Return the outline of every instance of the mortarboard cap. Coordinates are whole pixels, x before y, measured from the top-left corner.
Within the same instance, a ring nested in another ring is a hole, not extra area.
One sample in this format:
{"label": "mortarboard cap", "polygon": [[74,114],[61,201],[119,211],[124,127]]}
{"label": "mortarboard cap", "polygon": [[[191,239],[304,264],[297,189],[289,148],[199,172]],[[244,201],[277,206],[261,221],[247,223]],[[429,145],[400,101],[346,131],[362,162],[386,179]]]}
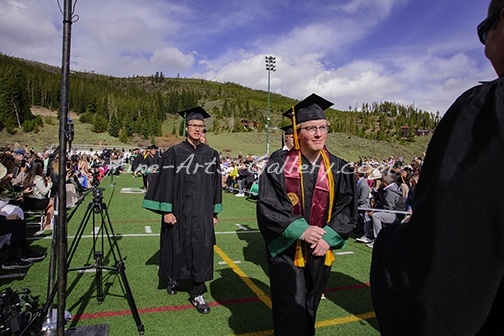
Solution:
{"label": "mortarboard cap", "polygon": [[186,121],[193,120],[203,120],[210,117],[210,116],[203,108],[198,106],[187,110],[182,111],[178,113],[181,117],[185,118]]}
{"label": "mortarboard cap", "polygon": [[292,135],[293,133],[293,127],[292,125],[289,125],[281,127],[282,131],[283,130],[285,135]]}
{"label": "mortarboard cap", "polygon": [[313,93],[312,94],[297,104],[292,108],[282,114],[284,117],[292,118],[292,113],[294,109],[295,115],[296,123],[299,123],[307,121],[312,120],[326,119],[324,112],[326,109],[333,105],[333,103]]}

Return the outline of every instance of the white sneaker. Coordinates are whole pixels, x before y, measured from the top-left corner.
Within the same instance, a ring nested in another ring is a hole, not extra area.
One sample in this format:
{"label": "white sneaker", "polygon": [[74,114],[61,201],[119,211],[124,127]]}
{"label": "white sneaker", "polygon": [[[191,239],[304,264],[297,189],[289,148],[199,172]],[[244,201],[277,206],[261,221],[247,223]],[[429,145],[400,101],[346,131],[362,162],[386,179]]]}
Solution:
{"label": "white sneaker", "polygon": [[210,311],[210,307],[206,302],[203,297],[203,295],[201,295],[189,300],[191,301],[191,303],[196,307],[199,313],[204,314],[208,314]]}
{"label": "white sneaker", "polygon": [[373,248],[374,246],[374,241],[365,245],[368,247]]}
{"label": "white sneaker", "polygon": [[238,197],[245,197],[244,193],[239,193],[234,196]]}
{"label": "white sneaker", "polygon": [[369,238],[365,236],[363,236],[361,237],[356,239],[357,242],[363,243],[367,244],[372,243],[372,239]]}

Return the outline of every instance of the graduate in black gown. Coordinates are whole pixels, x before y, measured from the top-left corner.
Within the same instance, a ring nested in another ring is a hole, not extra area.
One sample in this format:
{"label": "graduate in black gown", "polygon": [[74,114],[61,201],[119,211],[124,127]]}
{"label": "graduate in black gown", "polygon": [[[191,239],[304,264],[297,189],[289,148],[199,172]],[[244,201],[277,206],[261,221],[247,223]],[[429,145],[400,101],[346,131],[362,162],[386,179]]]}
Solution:
{"label": "graduate in black gown", "polygon": [[[318,96],[313,94],[292,108],[295,112],[293,117],[294,139],[294,148],[270,160],[260,176],[257,206],[257,218],[260,230],[266,244],[272,300],[274,331],[275,335],[314,335],[315,329],[316,312],[324,289],[327,283],[334,258],[332,250],[344,247],[358,216],[355,195],[355,179],[351,169],[347,169],[347,162],[329,153],[325,145],[329,127],[323,111],[333,104]],[[291,110],[284,115],[291,117]]]}
{"label": "graduate in black gown", "polygon": [[152,182],[154,178],[155,174],[153,174],[159,162],[160,158],[160,156],[158,150],[159,148],[155,145],[150,145],[147,149],[147,154],[144,161],[145,161],[147,168],[145,172],[147,187],[147,189]]}
{"label": "graduate in black gown", "polygon": [[142,207],[162,214],[160,245],[160,254],[159,277],[169,277],[168,293],[172,295],[177,293],[178,280],[187,279],[193,281],[193,287],[189,294],[191,303],[197,308],[199,312],[205,314],[210,312],[210,308],[202,296],[207,290],[205,282],[213,279],[214,246],[215,240],[214,226],[217,222],[217,215],[222,208],[221,176],[219,170],[219,155],[215,150],[199,141],[204,128],[204,119],[210,117],[202,107],[197,107],[180,113],[186,119],[186,140],[164,152],[159,163],[159,172],[154,174],[154,179],[145,196]]}
{"label": "graduate in black gown", "polygon": [[146,159],[148,150],[147,148],[143,150],[145,151],[140,152],[140,149],[138,152],[132,163],[132,169],[134,177],[142,176],[143,187],[146,191],[147,189],[147,173],[148,167],[146,161]]}
{"label": "graduate in black gown", "polygon": [[281,155],[286,152],[290,150],[294,145],[293,130],[292,125],[282,126],[281,128],[284,133],[282,139],[282,148],[279,149],[275,151],[271,154],[269,158],[270,160],[275,158],[276,156]]}
{"label": "graduate in black gown", "polygon": [[462,94],[448,110],[437,127],[428,148],[416,191],[412,217],[408,223],[383,229],[374,244],[371,272],[371,292],[377,319],[382,335],[502,335],[502,321],[504,305],[504,219],[503,212],[504,188],[497,170],[504,166],[504,0],[493,0],[490,5],[487,18],[478,29],[481,41],[485,44],[485,53],[500,78],[474,87]]}

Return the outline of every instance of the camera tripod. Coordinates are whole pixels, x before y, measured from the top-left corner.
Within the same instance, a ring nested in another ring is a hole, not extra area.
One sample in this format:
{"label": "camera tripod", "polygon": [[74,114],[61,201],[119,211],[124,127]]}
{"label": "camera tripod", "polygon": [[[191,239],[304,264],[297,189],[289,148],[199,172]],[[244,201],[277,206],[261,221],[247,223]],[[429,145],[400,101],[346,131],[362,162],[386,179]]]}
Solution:
{"label": "camera tripod", "polygon": [[[108,213],[106,204],[103,201],[103,188],[93,188],[92,193],[93,199],[89,204],[87,209],[79,226],[75,237],[69,249],[67,259],[67,267],[68,271],[75,271],[92,269],[96,269],[96,277],[97,299],[100,304],[104,301],[103,282],[103,270],[115,271],[120,275],[127,300],[138,330],[139,334],[143,335],[144,331],[144,327],[141,321],[125,272],[125,266],[116,241],[113,229]],[[90,219],[92,219],[93,231],[92,229],[93,241],[93,255],[95,260],[94,264],[77,268],[71,268],[70,265],[79,243]],[[103,266],[105,254],[105,237],[106,237],[110,248],[110,252],[113,257],[115,266]],[[99,222],[95,221],[97,216],[99,216]]]}

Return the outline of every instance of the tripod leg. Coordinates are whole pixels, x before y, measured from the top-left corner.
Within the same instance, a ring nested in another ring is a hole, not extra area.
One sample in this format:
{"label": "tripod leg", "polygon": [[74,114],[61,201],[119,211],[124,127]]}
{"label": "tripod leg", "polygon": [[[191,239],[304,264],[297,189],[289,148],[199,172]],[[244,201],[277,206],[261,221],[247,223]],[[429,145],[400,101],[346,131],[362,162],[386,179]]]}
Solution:
{"label": "tripod leg", "polygon": [[103,202],[101,205],[101,212],[103,228],[107,236],[110,247],[110,251],[114,259],[116,267],[116,271],[120,274],[129,306],[137,326],[137,329],[140,335],[143,335],[144,331],[144,327],[141,321],[134,299],[129,283],[127,279],[125,271],[125,267],[115,236],[111,221],[110,220],[106,205]]}
{"label": "tripod leg", "polygon": [[95,264],[96,270],[96,277],[97,297],[97,301],[101,304],[104,300],[103,285],[103,273],[102,269],[103,259],[103,255],[97,255],[100,253],[96,253],[95,255],[96,265]]}
{"label": "tripod leg", "polygon": [[91,202],[88,207],[78,228],[77,232],[73,241],[68,251],[67,256],[67,266],[69,269],[71,261],[77,249],[77,247],[81,239],[84,232],[86,226],[89,220],[93,210],[92,209],[93,204]]}
{"label": "tripod leg", "polygon": [[144,331],[144,327],[141,321],[131,290],[130,286],[125,273],[125,264],[121,261],[117,263],[117,269],[121,276],[122,281],[124,286],[127,298],[132,314],[137,326],[137,329],[140,335],[143,335]]}

